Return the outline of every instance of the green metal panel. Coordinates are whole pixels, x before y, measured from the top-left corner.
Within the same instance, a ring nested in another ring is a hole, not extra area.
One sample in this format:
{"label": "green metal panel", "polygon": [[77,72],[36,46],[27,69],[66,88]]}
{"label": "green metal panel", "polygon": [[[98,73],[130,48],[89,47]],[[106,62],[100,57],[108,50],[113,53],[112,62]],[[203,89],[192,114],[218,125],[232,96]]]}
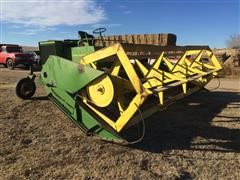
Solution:
{"label": "green metal panel", "polygon": [[43,66],[41,73],[41,77],[42,83],[45,87],[48,93],[49,98],[79,127],[84,132],[88,134],[96,134],[105,140],[119,142],[123,142],[123,139],[116,133],[112,130],[110,131],[105,128],[99,121],[95,115],[91,114],[91,111],[85,107],[83,103],[80,105],[81,102],[77,100],[76,92],[80,91],[84,87],[93,80],[104,74],[104,72],[85,66],[72,62],[60,57],[54,56],[50,56],[46,62]]}
{"label": "green metal panel", "polygon": [[48,40],[50,41],[45,41],[39,42],[40,55],[41,59],[41,64],[44,64],[50,55],[54,55],[62,57],[73,61],[77,63],[79,63],[81,57],[85,56],[86,55],[95,51],[93,46],[90,46],[86,44],[82,44],[84,45],[80,47],[78,47],[78,40],[66,40],[62,41]]}
{"label": "green metal panel", "polygon": [[80,62],[80,58],[95,51],[93,46],[84,46],[80,47],[72,47],[71,50],[72,57],[72,61],[78,63]]}
{"label": "green metal panel", "polygon": [[77,47],[78,45],[79,40],[74,40],[68,39],[63,41],[64,47],[64,58],[71,60],[72,60],[72,53],[71,48],[73,47]]}
{"label": "green metal panel", "polygon": [[74,93],[76,92],[98,77],[104,73],[103,71],[96,70],[92,68],[78,64],[63,58],[57,56],[53,56],[51,55],[43,66],[41,73],[41,80],[42,80],[44,84],[48,84],[50,86],[57,87],[70,93]]}
{"label": "green metal panel", "polygon": [[50,41],[45,41],[39,42],[39,47],[41,60],[41,64],[44,64],[50,55],[54,55],[62,57],[64,57],[64,51],[63,42],[61,41],[56,41],[52,40]]}
{"label": "green metal panel", "polygon": [[116,142],[121,143],[125,142],[118,134],[111,132],[106,129],[92,116],[90,112],[89,112],[83,107],[79,105],[73,97],[69,94],[59,89],[55,88],[49,88],[48,86],[48,90],[50,94],[49,96],[52,101],[56,104],[58,108],[64,112],[84,133],[89,134],[95,134],[102,138],[103,140],[112,141]]}

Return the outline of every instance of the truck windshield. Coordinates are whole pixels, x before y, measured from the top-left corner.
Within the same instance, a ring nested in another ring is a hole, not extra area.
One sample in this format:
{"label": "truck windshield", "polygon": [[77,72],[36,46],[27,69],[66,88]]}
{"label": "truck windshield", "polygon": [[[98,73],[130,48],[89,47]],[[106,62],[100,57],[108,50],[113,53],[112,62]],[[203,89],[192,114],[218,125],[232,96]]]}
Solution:
{"label": "truck windshield", "polygon": [[11,46],[13,47],[9,47],[5,48],[7,49],[7,52],[22,52],[22,48],[20,47],[15,47]]}

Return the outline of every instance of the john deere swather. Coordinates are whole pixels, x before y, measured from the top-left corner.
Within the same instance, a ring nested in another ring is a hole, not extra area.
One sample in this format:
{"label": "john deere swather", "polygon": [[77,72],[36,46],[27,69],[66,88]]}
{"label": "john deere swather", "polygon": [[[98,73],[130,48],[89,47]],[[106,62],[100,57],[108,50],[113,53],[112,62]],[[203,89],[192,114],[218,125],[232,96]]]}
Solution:
{"label": "john deere swather", "polygon": [[[141,122],[145,118],[160,110],[170,104],[203,88],[210,80],[216,76],[221,67],[217,59],[207,46],[166,46],[139,44],[131,44],[124,42],[117,42],[107,47],[102,33],[105,29],[101,28],[94,31],[94,33],[100,33],[100,38],[96,38],[84,32],[79,32],[81,40],[47,41],[39,43],[40,52],[42,60],[42,70],[39,78],[46,90],[49,98],[52,101],[85,133],[91,135],[97,135],[105,140],[121,143],[127,143],[128,141],[123,134],[125,130]],[[17,96],[23,99],[28,99],[32,97],[36,88],[34,81],[36,76],[32,72],[28,77],[19,81],[16,88]],[[95,45],[97,40],[102,42],[97,46]]]}

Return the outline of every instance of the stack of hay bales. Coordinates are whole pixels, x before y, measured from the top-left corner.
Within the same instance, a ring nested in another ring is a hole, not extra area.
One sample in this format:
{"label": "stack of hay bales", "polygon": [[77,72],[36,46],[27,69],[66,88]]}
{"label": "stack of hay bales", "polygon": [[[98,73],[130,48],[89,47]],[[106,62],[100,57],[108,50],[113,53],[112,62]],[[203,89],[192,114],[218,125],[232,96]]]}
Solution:
{"label": "stack of hay bales", "polygon": [[214,54],[215,54],[222,64],[223,70],[221,75],[231,76],[235,76],[240,77],[240,49],[213,49]]}
{"label": "stack of hay bales", "polygon": [[[176,44],[176,40],[177,38],[175,34],[129,34],[127,35],[120,35],[104,36],[103,39],[105,43],[106,46],[108,46],[118,42],[122,43],[137,44],[147,44],[165,46],[175,46]],[[99,37],[97,37],[95,41],[95,46],[103,46],[103,42],[101,38]]]}

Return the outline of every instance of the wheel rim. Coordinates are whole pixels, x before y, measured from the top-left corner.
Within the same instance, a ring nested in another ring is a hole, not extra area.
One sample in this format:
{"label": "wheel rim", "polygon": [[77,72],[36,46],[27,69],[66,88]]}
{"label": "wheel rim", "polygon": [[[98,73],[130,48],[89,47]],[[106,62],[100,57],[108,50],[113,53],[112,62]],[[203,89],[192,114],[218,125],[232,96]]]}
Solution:
{"label": "wheel rim", "polygon": [[23,83],[20,89],[22,95],[23,94],[25,96],[27,96],[31,94],[34,90],[32,83],[28,82],[24,82],[26,83]]}
{"label": "wheel rim", "polygon": [[19,98],[23,99],[27,99],[31,98],[34,94],[36,90],[36,86],[33,80],[27,77],[28,78],[24,78],[20,80],[17,84],[16,89],[16,94]]}
{"label": "wheel rim", "polygon": [[7,67],[11,67],[9,68],[13,67],[13,64],[11,60],[8,60],[7,63]]}

